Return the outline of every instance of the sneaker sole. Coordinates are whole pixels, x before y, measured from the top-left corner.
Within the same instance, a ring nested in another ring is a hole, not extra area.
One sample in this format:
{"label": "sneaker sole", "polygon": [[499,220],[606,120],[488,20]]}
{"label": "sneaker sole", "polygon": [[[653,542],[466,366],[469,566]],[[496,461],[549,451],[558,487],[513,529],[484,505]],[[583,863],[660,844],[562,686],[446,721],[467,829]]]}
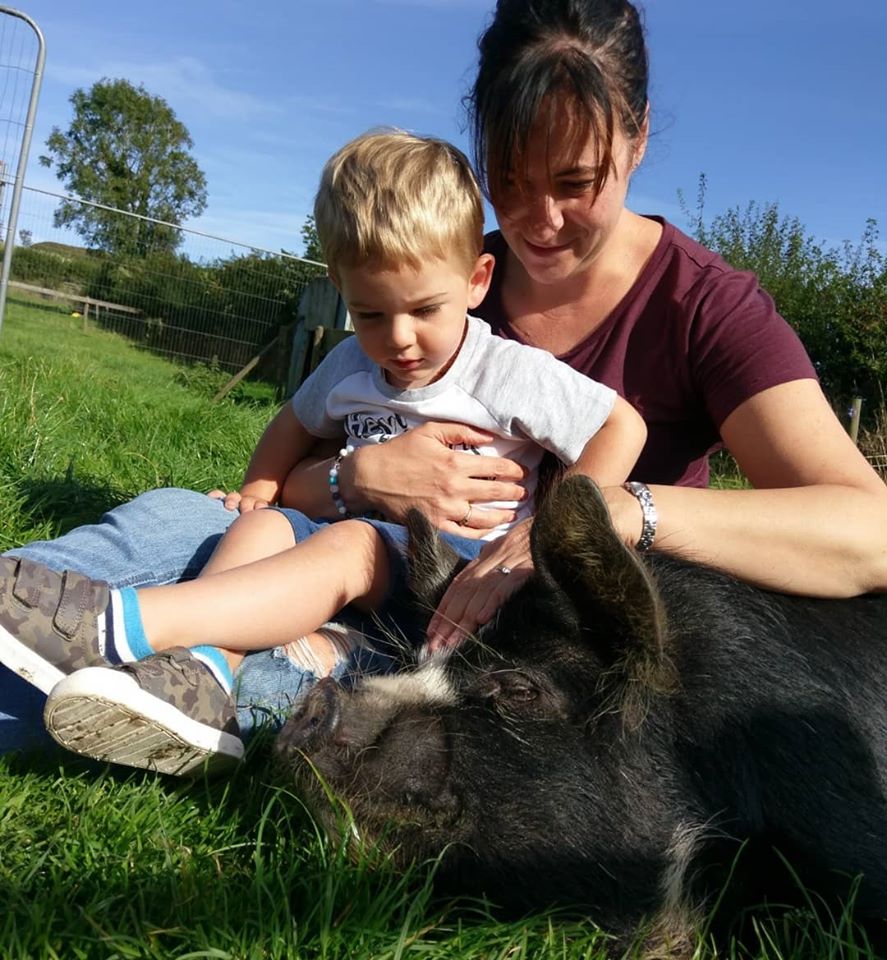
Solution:
{"label": "sneaker sole", "polygon": [[242,759],[245,747],[239,738],[189,718],[176,708],[142,689],[133,678],[108,668],[90,667],[76,671],[60,682],[48,697],[44,712],[46,730],[60,745],[73,752],[103,761],[180,776],[206,771],[213,773],[232,766]]}
{"label": "sneaker sole", "polygon": [[65,673],[24,644],[0,624],[0,663],[45,694],[49,693],[59,681],[66,677]]}

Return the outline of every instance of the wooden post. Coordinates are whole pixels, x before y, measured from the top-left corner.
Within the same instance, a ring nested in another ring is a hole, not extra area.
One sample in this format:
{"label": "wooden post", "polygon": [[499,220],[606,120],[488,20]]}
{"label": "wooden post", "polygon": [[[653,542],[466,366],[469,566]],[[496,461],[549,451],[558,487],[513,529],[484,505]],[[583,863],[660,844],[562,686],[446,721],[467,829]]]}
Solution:
{"label": "wooden post", "polygon": [[854,444],[858,444],[858,435],[862,403],[862,397],[855,397],[852,402],[850,412],[849,434]]}

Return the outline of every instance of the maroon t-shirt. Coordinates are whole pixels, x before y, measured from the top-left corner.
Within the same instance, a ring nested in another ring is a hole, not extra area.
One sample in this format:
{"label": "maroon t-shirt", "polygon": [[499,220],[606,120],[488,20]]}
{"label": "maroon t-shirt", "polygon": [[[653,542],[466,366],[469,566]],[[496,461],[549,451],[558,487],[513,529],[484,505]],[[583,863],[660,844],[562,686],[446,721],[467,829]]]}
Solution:
{"label": "maroon t-shirt", "polygon": [[[615,389],[641,413],[648,427],[648,439],[631,477],[645,482],[707,487],[709,455],[721,446],[719,427],[729,414],[746,399],[774,385],[817,375],[797,335],[777,312],[771,298],[760,288],[754,273],[733,270],[722,259],[658,217],[664,228],[658,245],[636,281],[600,327],[560,358],[577,370]],[[488,321],[499,336],[521,341],[504,314],[501,299],[501,281],[507,266],[505,241],[499,231],[487,235],[485,248],[497,258],[493,282],[484,302],[472,312]]]}

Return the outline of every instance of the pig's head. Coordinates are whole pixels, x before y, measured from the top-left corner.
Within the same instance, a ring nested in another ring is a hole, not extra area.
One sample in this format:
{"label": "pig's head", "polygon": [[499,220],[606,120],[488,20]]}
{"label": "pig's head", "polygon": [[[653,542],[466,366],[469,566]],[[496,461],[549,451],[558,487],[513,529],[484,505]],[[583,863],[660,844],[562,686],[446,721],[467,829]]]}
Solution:
{"label": "pig's head", "polygon": [[[439,858],[438,879],[461,892],[483,892],[504,905],[520,908],[567,901],[613,911],[629,883],[641,914],[654,905],[670,821],[667,785],[650,753],[657,740],[654,704],[672,685],[664,614],[648,570],[614,533],[601,495],[590,481],[577,478],[563,482],[540,511],[532,530],[535,573],[489,624],[447,657],[437,657],[394,676],[368,677],[348,689],[328,680],[319,682],[280,733],[276,747],[277,761],[332,832],[341,826],[331,794],[348,806],[357,836],[381,844],[403,862]],[[430,614],[456,569],[458,561],[419,513],[410,517],[412,586],[418,601]]]}

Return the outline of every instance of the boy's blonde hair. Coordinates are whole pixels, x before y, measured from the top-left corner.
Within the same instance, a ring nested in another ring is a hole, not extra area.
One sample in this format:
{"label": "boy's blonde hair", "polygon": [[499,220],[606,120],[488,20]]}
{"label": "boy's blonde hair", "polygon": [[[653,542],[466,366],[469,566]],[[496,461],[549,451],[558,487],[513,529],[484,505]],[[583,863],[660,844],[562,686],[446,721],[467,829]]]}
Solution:
{"label": "boy's blonde hair", "polygon": [[482,250],[484,216],[480,190],[467,157],[457,148],[440,139],[414,135],[394,128],[367,132],[346,144],[325,165],[313,208],[317,232],[330,271],[367,264],[389,267],[407,266],[417,269],[429,259],[457,259],[470,274]]}

